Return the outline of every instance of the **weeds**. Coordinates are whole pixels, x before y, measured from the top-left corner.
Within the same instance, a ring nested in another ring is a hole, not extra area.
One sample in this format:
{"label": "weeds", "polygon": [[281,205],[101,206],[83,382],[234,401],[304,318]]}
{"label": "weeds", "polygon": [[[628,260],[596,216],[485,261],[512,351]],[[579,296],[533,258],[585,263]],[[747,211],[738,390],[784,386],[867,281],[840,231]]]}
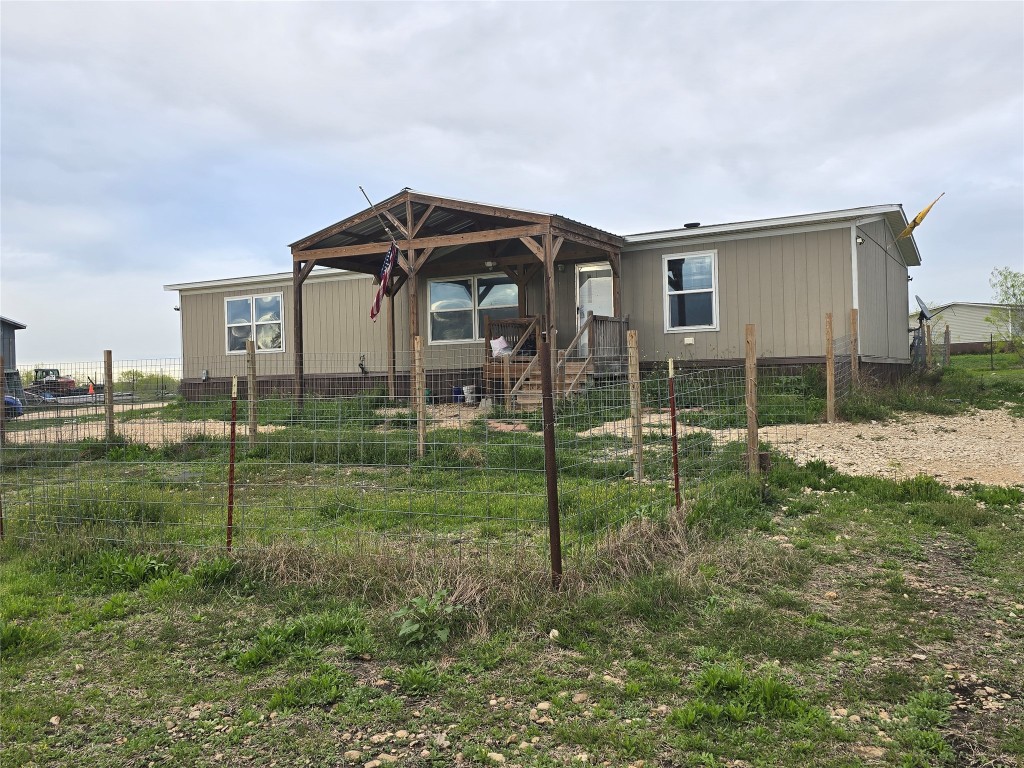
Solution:
{"label": "weeds", "polygon": [[450,624],[456,607],[448,601],[448,596],[446,590],[439,590],[429,597],[415,597],[394,613],[394,618],[401,621],[398,631],[398,638],[407,646],[425,648],[443,645],[448,640],[451,629]]}

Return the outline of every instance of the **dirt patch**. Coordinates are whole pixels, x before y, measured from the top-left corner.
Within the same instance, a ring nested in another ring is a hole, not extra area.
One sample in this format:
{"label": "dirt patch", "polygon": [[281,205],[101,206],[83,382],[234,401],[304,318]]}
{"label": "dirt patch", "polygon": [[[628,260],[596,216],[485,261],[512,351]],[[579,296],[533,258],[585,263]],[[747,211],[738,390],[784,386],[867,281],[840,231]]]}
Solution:
{"label": "dirt patch", "polygon": [[1005,411],[978,411],[956,416],[908,415],[891,422],[859,424],[839,423],[780,428],[778,435],[770,428],[762,430],[761,439],[771,442],[776,448],[801,463],[822,459],[848,475],[874,475],[903,478],[924,474],[951,485],[973,482],[1002,486],[1024,484],[1024,422]]}
{"label": "dirt patch", "polygon": [[[229,436],[230,424],[224,421],[208,420],[184,422],[172,422],[155,419],[144,419],[133,421],[115,423],[115,431],[118,436],[133,442],[155,447],[170,443],[179,443],[191,437],[202,435],[226,440]],[[36,429],[9,432],[7,436],[8,444],[66,443],[88,439],[101,439],[106,437],[105,423],[101,421],[80,422],[71,419],[67,422]],[[247,426],[240,423],[235,430],[239,441],[248,435]],[[263,425],[258,428],[260,433],[276,431],[283,427],[275,425]]]}

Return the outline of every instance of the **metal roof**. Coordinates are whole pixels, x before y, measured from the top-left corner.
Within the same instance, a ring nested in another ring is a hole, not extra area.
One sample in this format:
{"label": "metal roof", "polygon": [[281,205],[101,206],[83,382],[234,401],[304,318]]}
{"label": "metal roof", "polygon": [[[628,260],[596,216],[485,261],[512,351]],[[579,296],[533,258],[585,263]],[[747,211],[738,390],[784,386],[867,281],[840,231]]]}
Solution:
{"label": "metal roof", "polygon": [[[387,239],[384,229],[376,215],[340,230],[330,233],[347,220],[343,219],[313,234],[290,244],[291,249],[304,242],[308,242],[307,249],[312,250],[323,248],[343,247],[354,243]],[[399,199],[406,193],[444,200],[459,204],[490,208],[510,214],[520,214],[527,220],[535,220],[539,217],[550,218],[554,224],[567,224],[618,240],[623,239],[619,235],[591,226],[565,216],[433,194],[410,188],[405,189],[375,205],[379,211],[392,211],[400,202],[404,207],[404,200]],[[477,226],[482,219],[497,228],[504,219],[486,213],[458,211],[444,208],[443,203],[439,203],[421,226],[435,234],[449,235],[469,231]],[[414,220],[423,215],[432,204],[420,201],[411,201]],[[368,212],[370,208],[365,208],[346,218],[359,217]],[[323,239],[316,239],[320,233],[324,233]],[[403,210],[398,218],[404,218]]]}
{"label": "metal roof", "polygon": [[26,325],[8,318],[0,316],[0,323],[13,327],[16,330],[26,329]]}

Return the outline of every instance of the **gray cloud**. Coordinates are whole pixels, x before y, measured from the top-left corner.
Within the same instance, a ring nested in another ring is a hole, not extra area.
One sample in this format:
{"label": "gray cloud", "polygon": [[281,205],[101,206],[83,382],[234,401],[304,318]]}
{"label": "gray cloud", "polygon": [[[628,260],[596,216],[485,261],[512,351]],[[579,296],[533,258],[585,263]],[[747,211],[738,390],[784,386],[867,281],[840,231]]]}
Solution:
{"label": "gray cloud", "polygon": [[[2,311],[30,324],[20,344],[40,355],[84,355],[94,346],[111,346],[129,356],[174,354],[177,328],[165,320],[174,299],[159,290],[167,282],[287,269],[286,243],[362,207],[356,183],[383,197],[406,185],[434,192],[559,212],[620,233],[675,226],[684,220],[725,221],[886,202],[903,202],[911,215],[944,190],[947,194],[917,235],[926,266],[916,272],[914,290],[934,299],[986,299],[988,272],[996,265],[1024,266],[1024,9],[1017,3],[297,4],[245,3],[7,4],[2,31]],[[116,318],[125,289],[147,299],[132,306],[133,322],[108,322],[102,338],[52,330],[37,318],[57,285],[68,318],[101,305]]]}

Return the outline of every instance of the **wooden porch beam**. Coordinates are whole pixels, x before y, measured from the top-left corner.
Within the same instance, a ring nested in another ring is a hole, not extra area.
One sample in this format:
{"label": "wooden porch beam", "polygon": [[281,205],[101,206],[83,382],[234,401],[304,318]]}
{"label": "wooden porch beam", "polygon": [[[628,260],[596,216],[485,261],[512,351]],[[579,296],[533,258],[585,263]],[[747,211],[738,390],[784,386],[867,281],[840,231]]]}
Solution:
{"label": "wooden porch beam", "polygon": [[411,237],[415,238],[418,232],[423,226],[436,207],[434,204],[430,204],[421,218],[412,228]]}
{"label": "wooden porch beam", "polygon": [[[406,226],[389,211],[383,211],[383,215],[392,223],[395,228],[399,230],[400,234],[407,239],[410,237]],[[407,205],[407,209],[410,205],[407,200],[406,207]]]}
{"label": "wooden porch beam", "polygon": [[600,240],[565,229],[553,225],[551,231],[554,234],[570,241],[589,246],[602,251],[610,252],[618,249],[618,246],[604,242]]}
{"label": "wooden porch beam", "polygon": [[604,249],[621,248],[625,243],[624,238],[597,230],[559,216],[552,216],[552,228],[596,242],[604,243]]}
{"label": "wooden porch beam", "polygon": [[389,296],[396,296],[408,279],[408,275],[403,273],[404,274],[393,275],[390,288]]}
{"label": "wooden porch beam", "polygon": [[311,259],[301,267],[301,271],[299,272],[298,281],[301,286],[317,263],[316,259]]}
{"label": "wooden porch beam", "polygon": [[545,257],[545,252],[543,246],[539,245],[532,237],[528,236],[520,237],[520,241],[530,249],[539,260],[544,261]]}
{"label": "wooden porch beam", "polygon": [[436,206],[445,209],[474,213],[500,218],[520,221],[548,224],[551,219],[550,215],[506,209],[468,201],[455,200],[432,196],[414,192],[410,192],[409,197],[412,201]]}
{"label": "wooden porch beam", "polygon": [[[543,234],[545,228],[535,225],[468,232],[458,234],[400,240],[397,242],[401,250],[433,248],[491,242],[509,239],[515,239]],[[320,260],[372,255],[386,252],[390,246],[390,242],[381,241],[373,243],[293,252],[293,261],[304,261],[311,258]]]}

